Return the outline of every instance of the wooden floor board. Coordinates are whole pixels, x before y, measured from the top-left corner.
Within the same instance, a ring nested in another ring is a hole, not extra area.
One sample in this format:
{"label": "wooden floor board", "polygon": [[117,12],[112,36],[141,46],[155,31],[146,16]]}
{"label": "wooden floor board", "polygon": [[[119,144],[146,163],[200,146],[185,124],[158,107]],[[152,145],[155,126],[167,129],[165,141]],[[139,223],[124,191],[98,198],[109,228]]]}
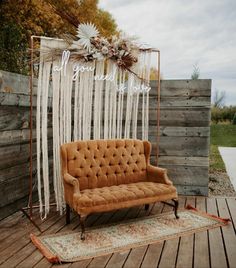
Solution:
{"label": "wooden floor board", "polygon": [[[180,239],[179,248],[178,254],[176,262],[176,267],[179,268],[188,267],[192,267],[193,259],[193,254],[194,238],[194,234],[192,234],[190,235],[181,237]],[[194,207],[195,207],[196,201],[195,197],[188,197],[186,200],[186,205],[188,204]]]}
{"label": "wooden floor board", "polygon": [[[159,263],[159,267],[167,268],[170,267],[175,267],[176,263],[177,255],[179,247],[180,238],[176,238],[174,239],[165,241],[163,248],[163,249]],[[186,201],[184,197],[180,197],[182,198],[179,198],[179,208],[182,209],[184,208],[185,204]],[[174,209],[170,207],[165,205],[163,212],[170,211]],[[174,218],[174,215],[173,216]]]}
{"label": "wooden floor board", "polygon": [[[235,255],[236,249],[236,238],[235,231],[233,225],[234,224],[228,224],[228,225],[221,228],[222,230],[223,237],[225,249],[226,249],[226,253],[228,264],[231,267],[235,267],[236,263],[236,253]],[[230,218],[230,213],[225,199],[217,199],[218,210],[219,212],[219,216],[225,218]]]}
{"label": "wooden floor board", "polygon": [[[236,198],[217,198],[191,197],[179,197],[180,209],[184,207],[185,203],[195,206],[199,209],[226,218],[231,218],[232,222],[227,226],[206,231],[163,242],[114,253],[92,259],[84,260],[78,262],[53,265],[48,262],[30,241],[29,234],[33,232],[38,235],[39,233],[35,227],[24,217],[22,217],[22,213],[18,212],[0,221],[0,268],[11,267],[28,267],[45,268],[52,267],[72,268],[76,267],[83,268],[87,267],[91,268],[96,267],[106,268],[133,267],[151,268],[156,267],[175,267],[179,268],[190,267],[210,267],[214,268],[235,267],[236,259],[236,237],[235,233],[236,221]],[[128,209],[124,209],[113,212],[94,214],[88,217],[86,221],[86,227],[90,226],[99,227],[109,223],[121,222],[128,219],[170,211],[172,208],[161,203],[157,203],[150,207],[148,211],[144,210],[144,206],[141,206]],[[38,216],[34,219],[43,230],[43,234],[59,233],[67,231],[80,231],[79,219],[77,214],[71,214],[72,221],[69,225],[65,225],[65,216],[59,217],[57,213],[53,212],[43,223]]]}
{"label": "wooden floor board", "polygon": [[[209,237],[209,243],[210,259],[211,267],[217,268],[226,267],[227,267],[227,262],[224,247],[222,236],[222,234],[220,228],[216,228],[208,231]],[[210,198],[208,199],[207,200],[207,211],[210,215],[211,214],[217,215],[217,209],[216,202],[215,198]]]}
{"label": "wooden floor board", "polygon": [[[199,232],[195,234],[195,238],[194,255],[194,267],[199,268],[205,268],[210,267],[209,254],[208,235],[207,231],[202,231],[204,232]],[[202,211],[206,212],[206,202],[205,197],[198,197],[196,200],[196,208]]]}
{"label": "wooden floor board", "polygon": [[234,230],[236,231],[236,199],[234,198],[228,198],[230,199],[226,199],[226,200],[229,210],[232,222],[234,226]]}
{"label": "wooden floor board", "polygon": [[[39,231],[32,225],[31,224],[30,228],[23,230],[14,231],[12,236],[5,242],[5,239],[3,245],[6,244],[5,249],[0,252],[0,263],[2,263],[11,258],[14,262],[17,260],[15,255],[19,254],[18,251],[25,250],[25,248],[29,243],[32,247],[33,246],[30,241],[30,239],[29,234],[32,232],[39,235]],[[39,226],[42,228],[47,229],[54,224],[57,219],[58,221],[58,216],[54,215],[52,216],[47,218],[47,220],[43,222],[39,222]]]}

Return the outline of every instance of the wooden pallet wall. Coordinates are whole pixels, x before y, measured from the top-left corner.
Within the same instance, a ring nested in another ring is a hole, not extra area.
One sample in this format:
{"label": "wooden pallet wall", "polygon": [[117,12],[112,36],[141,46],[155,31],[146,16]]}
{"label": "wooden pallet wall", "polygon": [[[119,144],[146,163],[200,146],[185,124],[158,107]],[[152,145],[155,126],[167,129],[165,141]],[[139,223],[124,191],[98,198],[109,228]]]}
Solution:
{"label": "wooden pallet wall", "polygon": [[[208,195],[208,179],[209,157],[210,127],[211,90],[211,80],[163,80],[161,83],[161,103],[160,134],[159,165],[168,169],[168,173],[171,179],[177,187],[180,194],[191,195]],[[157,134],[155,125],[157,124],[152,116],[152,109],[156,111],[156,107],[150,107],[151,126],[150,127],[150,140],[154,142]],[[152,83],[151,98],[156,96],[156,82]],[[152,153],[154,159],[156,151],[154,144]]]}
{"label": "wooden pallet wall", "polygon": [[[164,80],[161,84],[161,131],[159,165],[168,168],[170,177],[177,186],[180,193],[185,194],[201,194],[206,195],[208,191],[208,161],[209,139],[210,105],[211,80],[199,80],[195,81],[187,80]],[[29,91],[28,87],[29,83],[28,77],[16,74],[0,71],[0,219],[5,217],[23,206],[27,205],[28,198],[29,178]],[[149,140],[153,143],[152,157],[152,161],[155,165],[156,157],[157,123],[156,119],[157,111],[157,103],[156,84],[154,81],[150,95],[150,106],[149,117],[150,121],[149,134]],[[33,145],[34,174],[36,174],[36,159],[35,130],[33,134],[34,141]],[[141,138],[141,127],[142,109],[140,108],[138,114],[138,137]],[[51,156],[52,148],[50,141],[52,137],[51,122],[49,117],[49,153]],[[34,95],[33,99],[35,116],[36,91],[36,87],[33,88]],[[37,198],[36,187],[34,197]],[[32,182],[36,185],[36,179]],[[33,124],[35,128],[35,118]],[[142,102],[141,95],[140,102]]]}

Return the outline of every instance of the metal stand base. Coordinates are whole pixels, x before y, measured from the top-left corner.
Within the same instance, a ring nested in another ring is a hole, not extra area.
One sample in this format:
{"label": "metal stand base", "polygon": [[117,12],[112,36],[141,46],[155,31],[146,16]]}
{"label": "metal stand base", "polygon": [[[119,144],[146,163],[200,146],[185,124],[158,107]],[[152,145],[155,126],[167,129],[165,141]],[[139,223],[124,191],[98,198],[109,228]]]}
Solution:
{"label": "metal stand base", "polygon": [[[33,219],[31,215],[29,215],[28,210],[30,209],[34,209],[39,208],[39,205],[34,205],[36,206],[29,207],[25,207],[20,209],[21,211],[30,221],[39,231],[41,234],[42,232],[42,230],[40,228]],[[49,205],[51,206],[56,206],[56,203],[52,203],[52,204]]]}

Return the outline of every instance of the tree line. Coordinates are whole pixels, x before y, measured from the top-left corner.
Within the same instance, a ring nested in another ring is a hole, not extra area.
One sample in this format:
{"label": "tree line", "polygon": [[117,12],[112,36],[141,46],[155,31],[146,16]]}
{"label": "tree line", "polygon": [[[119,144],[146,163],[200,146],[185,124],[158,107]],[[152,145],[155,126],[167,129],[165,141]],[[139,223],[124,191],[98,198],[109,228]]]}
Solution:
{"label": "tree line", "polygon": [[108,38],[113,35],[118,34],[117,25],[111,14],[103,10],[98,7],[98,0],[21,0],[1,0],[0,5],[0,69],[21,74],[28,74],[28,51],[31,35],[56,37],[60,38],[64,33],[76,35],[76,29],[75,25],[79,22],[91,22],[95,24],[102,35]]}

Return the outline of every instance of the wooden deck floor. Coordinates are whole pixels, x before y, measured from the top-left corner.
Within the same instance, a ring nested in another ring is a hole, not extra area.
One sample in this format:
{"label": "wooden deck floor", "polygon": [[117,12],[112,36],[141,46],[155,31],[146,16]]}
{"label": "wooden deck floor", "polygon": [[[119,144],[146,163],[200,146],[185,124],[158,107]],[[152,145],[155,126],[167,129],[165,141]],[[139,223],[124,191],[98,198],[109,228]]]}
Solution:
{"label": "wooden deck floor", "polygon": [[[95,268],[104,267],[108,268],[125,267],[145,267],[149,268],[156,267],[178,267],[182,268],[195,267],[199,268],[204,267],[220,268],[227,267],[236,267],[236,198],[215,198],[193,197],[180,197],[180,207],[190,204],[202,210],[222,217],[231,218],[232,222],[227,226],[202,232],[187,236],[129,250],[125,252],[110,254],[105,256],[73,263],[62,264],[60,267],[84,267]],[[0,222],[0,267],[21,267],[25,268],[30,267],[43,267],[60,266],[50,264],[33,245],[30,241],[29,234],[32,232],[39,234],[36,228],[23,216],[21,212],[18,212]],[[88,226],[93,226],[141,216],[151,213],[161,213],[169,210],[172,208],[157,202],[147,213],[142,206],[129,209],[125,209],[110,213],[96,214],[89,217],[86,224]],[[65,216],[60,217],[54,210],[47,219],[43,222],[36,216],[36,220],[45,235],[46,234],[78,229],[78,218],[75,214],[70,225],[65,225]]]}

